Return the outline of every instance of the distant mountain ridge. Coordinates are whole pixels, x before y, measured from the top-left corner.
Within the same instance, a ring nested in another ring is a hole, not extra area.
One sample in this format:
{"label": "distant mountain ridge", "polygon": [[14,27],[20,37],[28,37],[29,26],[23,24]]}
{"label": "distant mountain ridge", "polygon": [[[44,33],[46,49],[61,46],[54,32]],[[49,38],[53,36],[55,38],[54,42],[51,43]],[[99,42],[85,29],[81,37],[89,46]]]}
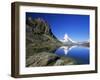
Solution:
{"label": "distant mountain ridge", "polygon": [[63,40],[59,40],[66,46],[72,46],[76,45],[85,46],[89,46],[89,41],[85,41],[79,42],[73,40],[67,35],[69,34],[65,34]]}

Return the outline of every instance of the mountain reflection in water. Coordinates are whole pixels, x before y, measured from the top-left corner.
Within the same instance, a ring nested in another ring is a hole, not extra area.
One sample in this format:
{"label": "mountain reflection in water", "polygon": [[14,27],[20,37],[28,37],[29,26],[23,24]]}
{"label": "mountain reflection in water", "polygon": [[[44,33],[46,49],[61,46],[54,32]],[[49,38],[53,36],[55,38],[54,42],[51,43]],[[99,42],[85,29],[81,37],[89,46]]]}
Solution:
{"label": "mountain reflection in water", "polygon": [[83,46],[63,46],[59,48],[55,51],[55,55],[56,54],[59,56],[63,56],[73,58],[75,61],[76,59],[77,64],[89,64],[89,47]]}
{"label": "mountain reflection in water", "polygon": [[77,46],[63,46],[59,48],[58,48],[55,53],[59,53],[59,51],[65,51],[63,52],[66,56],[68,53],[68,51]]}

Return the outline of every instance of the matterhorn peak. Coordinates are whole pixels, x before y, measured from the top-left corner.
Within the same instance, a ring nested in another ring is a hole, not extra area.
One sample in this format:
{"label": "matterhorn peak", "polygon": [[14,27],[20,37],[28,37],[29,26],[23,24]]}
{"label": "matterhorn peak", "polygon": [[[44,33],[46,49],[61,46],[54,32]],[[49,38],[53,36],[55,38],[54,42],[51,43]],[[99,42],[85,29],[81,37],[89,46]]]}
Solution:
{"label": "matterhorn peak", "polygon": [[63,39],[64,40],[60,40],[65,44],[71,45],[75,43],[77,43],[71,39],[68,35],[69,34],[65,33]]}
{"label": "matterhorn peak", "polygon": [[65,34],[63,40],[67,42],[69,37],[67,36],[69,35]]}

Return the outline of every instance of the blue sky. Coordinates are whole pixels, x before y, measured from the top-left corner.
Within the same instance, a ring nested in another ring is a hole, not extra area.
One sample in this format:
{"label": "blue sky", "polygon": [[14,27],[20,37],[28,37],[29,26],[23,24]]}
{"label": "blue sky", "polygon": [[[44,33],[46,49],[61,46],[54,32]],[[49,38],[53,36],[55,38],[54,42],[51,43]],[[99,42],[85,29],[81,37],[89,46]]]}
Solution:
{"label": "blue sky", "polygon": [[36,18],[41,18],[45,20],[49,24],[54,35],[59,39],[63,39],[64,35],[67,34],[68,34],[68,35],[72,40],[79,41],[84,41],[89,40],[89,25],[90,27],[89,22],[90,21],[89,17],[90,19],[89,15],[84,15],[70,14],[57,14],[43,13],[32,13],[34,12],[30,13],[32,12],[27,12],[26,14],[26,18],[28,17],[32,17],[33,19]]}

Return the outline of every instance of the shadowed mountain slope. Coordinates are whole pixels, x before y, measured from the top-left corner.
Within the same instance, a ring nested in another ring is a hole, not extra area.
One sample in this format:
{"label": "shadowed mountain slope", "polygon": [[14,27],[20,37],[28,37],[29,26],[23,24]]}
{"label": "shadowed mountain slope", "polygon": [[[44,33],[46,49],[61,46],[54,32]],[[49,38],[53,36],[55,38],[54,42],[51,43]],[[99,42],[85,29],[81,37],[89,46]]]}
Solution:
{"label": "shadowed mountain slope", "polygon": [[27,57],[33,55],[35,53],[37,53],[43,51],[51,52],[54,51],[54,50],[62,45],[62,43],[58,40],[57,39],[53,34],[50,28],[50,26],[46,21],[41,18],[37,18],[33,19],[30,17],[29,16],[26,20],[26,55]]}

